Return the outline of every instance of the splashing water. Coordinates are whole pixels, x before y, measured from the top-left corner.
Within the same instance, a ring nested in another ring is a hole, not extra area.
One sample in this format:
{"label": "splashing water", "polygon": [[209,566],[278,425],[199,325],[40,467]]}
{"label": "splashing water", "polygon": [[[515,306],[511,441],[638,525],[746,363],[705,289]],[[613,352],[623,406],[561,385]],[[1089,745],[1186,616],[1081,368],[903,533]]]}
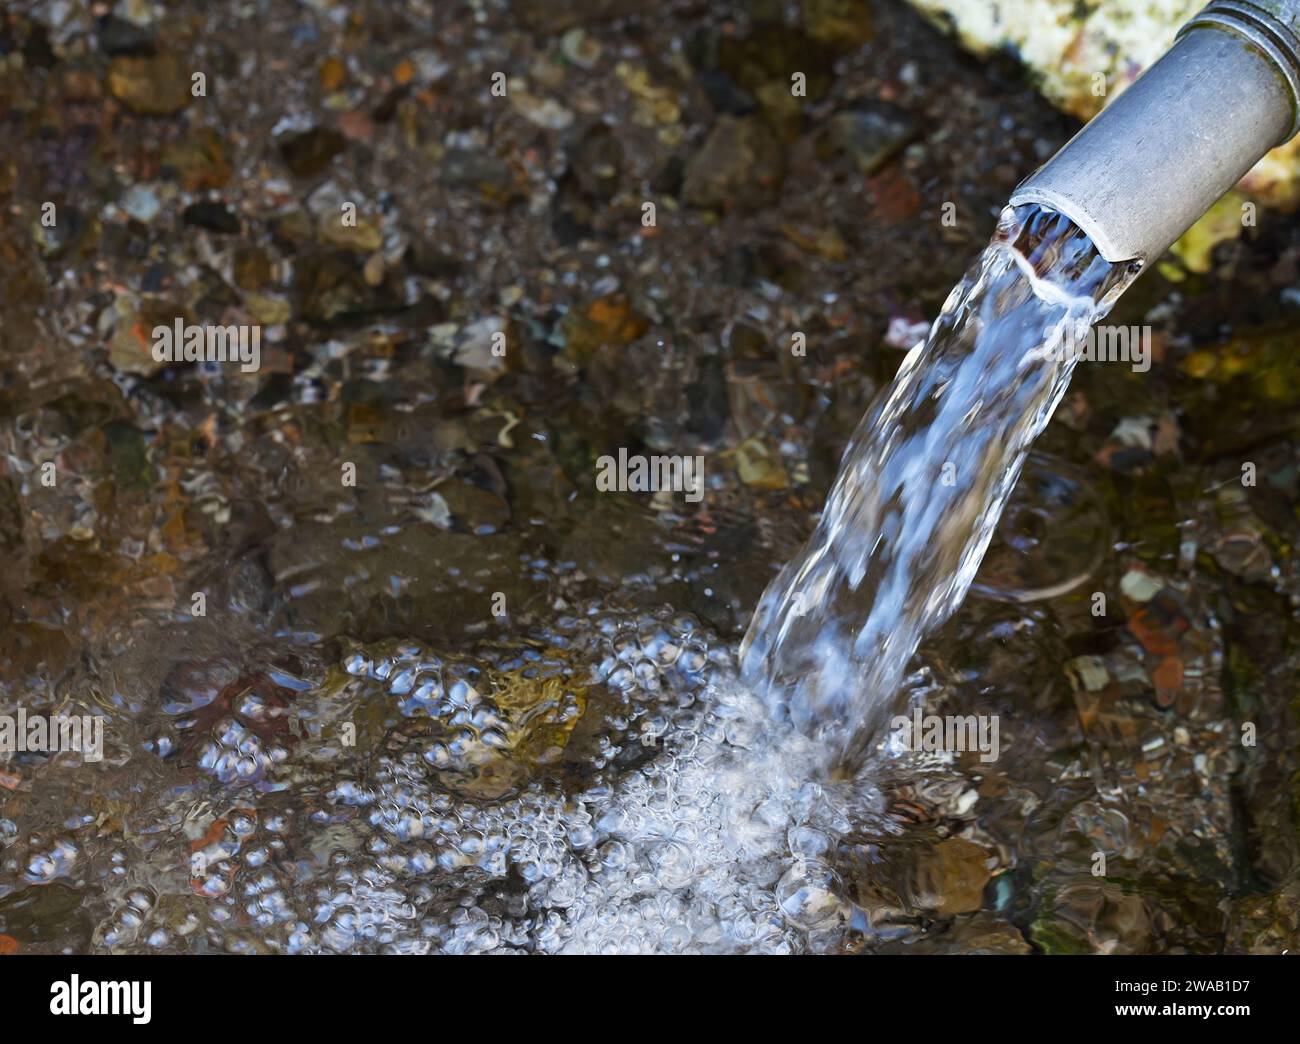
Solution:
{"label": "splashing water", "polygon": [[[949,613],[965,592],[1029,445],[1063,392],[1071,365],[1042,348],[1067,321],[1096,319],[1121,290],[1124,275],[1098,259],[1085,238],[1054,214],[1009,210],[976,272],[953,293],[927,344],[910,354],[884,403],[861,425],[813,542],[768,591],[745,643],[751,686],[738,684],[731,646],[688,615],[582,603],[524,635],[451,653],[411,641],[299,647],[289,662],[195,660],[167,676],[168,701],[146,705],[110,754],[139,798],[140,763],[165,799],[130,812],[134,828],[109,845],[50,830],[1,839],[0,896],[7,889],[93,880],[101,888],[91,946],[113,952],[777,952],[839,950],[853,931],[884,936],[841,873],[843,846],[898,833],[874,773],[825,777],[827,751],[849,758],[901,678],[922,633]],[[63,807],[92,787],[89,766],[52,777],[40,799]],[[793,719],[773,722],[764,693]]]}
{"label": "splashing water", "polygon": [[[358,652],[346,661],[350,681],[336,699],[371,706],[396,699],[415,748],[383,754],[364,777],[332,781],[328,802],[360,810],[385,877],[340,863],[338,878],[321,886],[313,925],[292,938],[302,949],[581,952],[781,952],[836,949],[852,929],[871,929],[838,874],[836,856],[846,837],[892,832],[870,773],[826,773],[828,752],[838,765],[860,761],[878,713],[901,683],[920,638],[956,608],[969,586],[1029,447],[1065,390],[1074,359],[1055,349],[1068,325],[1099,319],[1132,275],[1100,259],[1086,238],[1058,214],[1029,208],[1005,211],[997,235],[971,276],[952,293],[927,342],[910,353],[883,402],[858,429],[814,539],[766,593],[743,647],[749,686],[737,684],[730,648],[686,615],[598,611],[558,619],[529,657],[486,650],[464,675],[419,646]],[[458,891],[418,915],[404,883],[432,873],[458,882]],[[528,781],[518,777],[527,750],[547,769]],[[598,690],[611,705],[593,709]]]}
{"label": "splashing water", "polygon": [[1069,334],[1100,320],[1136,276],[1136,268],[1104,261],[1086,236],[1061,215],[1037,206],[1004,209],[996,234],[976,266],[949,296],[926,341],[911,350],[891,385],[854,433],[814,536],[766,590],[741,648],[745,679],[766,695],[770,707],[823,747],[828,767],[851,772],[861,763],[921,639],[956,610],[969,588],[1033,440],[1043,429],[1068,385],[1077,356],[1061,349]]}

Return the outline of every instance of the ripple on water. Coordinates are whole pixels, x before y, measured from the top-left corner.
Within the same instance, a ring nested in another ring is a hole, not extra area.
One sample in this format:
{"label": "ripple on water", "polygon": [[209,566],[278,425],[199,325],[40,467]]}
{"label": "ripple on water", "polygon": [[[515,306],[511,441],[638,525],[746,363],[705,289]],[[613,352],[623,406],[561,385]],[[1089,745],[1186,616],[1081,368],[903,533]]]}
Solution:
{"label": "ripple on water", "polygon": [[[686,614],[595,608],[559,618],[527,637],[451,651],[408,640],[345,645],[335,663],[292,692],[273,666],[224,673],[197,712],[189,703],[154,711],[162,720],[191,722],[169,766],[192,781],[183,798],[148,809],[110,869],[94,860],[110,908],[93,935],[97,946],[120,951],[341,952],[781,952],[833,949],[843,942],[852,914],[834,863],[844,832],[876,815],[879,797],[867,783],[816,783],[809,740],[773,723],[763,702],[736,681],[732,649]],[[45,880],[71,872],[78,853],[54,839],[30,853],[30,874]]]}

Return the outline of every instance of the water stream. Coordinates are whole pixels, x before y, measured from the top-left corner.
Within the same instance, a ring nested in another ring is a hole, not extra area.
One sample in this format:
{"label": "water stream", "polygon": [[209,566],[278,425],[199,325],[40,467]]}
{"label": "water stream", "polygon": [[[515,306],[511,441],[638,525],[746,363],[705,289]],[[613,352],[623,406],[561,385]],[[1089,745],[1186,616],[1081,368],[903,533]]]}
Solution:
{"label": "water stream", "polygon": [[765,693],[771,708],[821,745],[828,765],[852,772],[873,739],[920,640],[962,604],[1032,443],[1046,424],[1067,388],[1076,358],[1062,349],[1071,334],[1103,317],[1137,273],[1102,259],[1086,236],[1062,216],[1035,206],[1005,209],[991,244],[963,281],[952,291],[926,340],[911,350],[888,389],[862,421],[848,447],[816,532],[766,590],[741,649],[746,682]]}

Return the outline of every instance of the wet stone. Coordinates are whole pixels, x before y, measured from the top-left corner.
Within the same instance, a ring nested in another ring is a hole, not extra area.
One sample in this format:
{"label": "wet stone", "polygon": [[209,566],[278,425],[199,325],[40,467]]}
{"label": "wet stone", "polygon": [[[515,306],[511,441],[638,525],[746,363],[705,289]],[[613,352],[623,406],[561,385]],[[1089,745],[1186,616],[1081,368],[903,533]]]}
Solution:
{"label": "wet stone", "polygon": [[221,189],[228,184],[232,176],[225,139],[211,128],[202,128],[167,145],[162,154],[162,174],[172,176],[187,190]]}
{"label": "wet stone", "polygon": [[113,475],[118,488],[124,491],[149,489],[153,476],[143,432],[131,425],[120,422],[113,422],[106,426]]}
{"label": "wet stone", "polygon": [[3,477],[0,481],[0,549],[10,552],[20,547],[23,541],[23,513],[21,500],[11,478]]}
{"label": "wet stone", "polygon": [[575,310],[568,313],[561,322],[561,331],[564,342],[563,352],[566,357],[579,366],[587,365],[596,353],[603,349],[618,348],[638,339],[649,329],[649,319],[634,307],[629,296],[620,291],[595,299],[582,311]]}
{"label": "wet stone", "polygon": [[1228,923],[1226,952],[1274,954],[1293,952],[1300,935],[1300,884],[1294,877],[1283,886],[1261,895],[1250,896],[1233,903]]}
{"label": "wet stone", "polygon": [[586,3],[570,5],[557,5],[545,0],[516,0],[513,9],[528,28],[539,33],[554,34],[579,25],[596,23],[652,10],[655,6],[654,0],[590,0]]}
{"label": "wet stone", "polygon": [[271,259],[265,250],[258,246],[241,245],[234,251],[233,262],[233,274],[236,285],[245,290],[259,290],[269,285],[272,280],[272,264]]}
{"label": "wet stone", "polygon": [[191,101],[191,70],[185,68],[175,54],[166,53],[151,57],[118,57],[113,59],[108,72],[107,85],[109,93],[135,112],[147,116],[171,116],[183,110]]}
{"label": "wet stone", "polygon": [[788,475],[781,459],[768,448],[761,438],[753,437],[740,444],[736,449],[736,466],[740,479],[748,486],[762,490],[775,491],[787,488],[790,484]]}
{"label": "wet stone", "polygon": [[438,179],[449,188],[477,190],[486,200],[497,203],[506,203],[520,195],[510,167],[503,159],[490,153],[472,150],[453,149],[448,151],[438,169]]}
{"label": "wet stone", "polygon": [[503,528],[509,521],[511,512],[508,504],[497,495],[461,480],[451,480],[439,486],[437,491],[444,501],[456,528],[462,531],[480,534],[493,533]]}
{"label": "wet stone", "polygon": [[688,204],[720,210],[753,210],[772,204],[779,195],[784,172],[781,147],[761,121],[754,117],[737,118],[730,116],[721,116],[701,148],[686,164],[682,196]]}
{"label": "wet stone", "polygon": [[59,209],[60,219],[54,226],[38,225],[33,230],[33,236],[43,254],[52,259],[66,256],[90,228],[83,212],[77,206],[64,203]]}
{"label": "wet stone", "polygon": [[800,6],[803,26],[809,37],[817,41],[845,49],[853,49],[869,42],[875,36],[870,6],[853,0],[803,0]]}
{"label": "wet stone", "polygon": [[182,214],[184,222],[218,234],[233,235],[240,233],[241,225],[238,217],[223,204],[214,202],[197,202],[186,207]]}
{"label": "wet stone", "polygon": [[383,243],[383,234],[378,225],[364,217],[358,216],[355,224],[344,224],[336,214],[322,214],[319,224],[319,236],[325,242],[344,249],[361,253],[370,253],[378,249]]}
{"label": "wet stone", "polygon": [[819,153],[826,157],[843,156],[865,177],[876,173],[917,135],[917,127],[905,110],[885,103],[876,103],[870,107],[837,113],[832,117],[818,141]]}
{"label": "wet stone", "polygon": [[753,95],[739,86],[725,73],[719,70],[705,70],[699,74],[698,80],[714,110],[721,113],[737,116],[747,115],[758,109],[758,103]]}
{"label": "wet stone", "polygon": [[569,165],[583,192],[591,199],[600,202],[608,202],[617,192],[625,160],[623,149],[617,138],[609,128],[600,125],[587,132],[569,152]]}
{"label": "wet stone", "polygon": [[567,61],[580,68],[589,71],[593,69],[599,61],[603,50],[601,43],[578,27],[565,32],[561,40],[561,52]]}
{"label": "wet stone", "polygon": [[156,54],[156,41],[151,30],[128,20],[110,14],[100,22],[97,34],[100,50],[111,56],[148,57]]}
{"label": "wet stone", "polygon": [[286,135],[279,143],[280,153],[290,171],[297,177],[308,178],[321,174],[328,168],[332,160],[346,148],[346,140],[338,131],[328,128],[314,127],[306,131]]}
{"label": "wet stone", "polygon": [[463,262],[457,257],[423,238],[415,237],[410,242],[404,256],[404,261],[411,270],[421,276],[432,279],[448,279],[460,274],[464,268]]}
{"label": "wet stone", "polygon": [[807,100],[820,100],[829,88],[836,49],[810,37],[797,26],[768,22],[746,35],[724,34],[718,44],[716,65],[738,85],[757,97],[764,89],[773,90],[779,87],[790,93],[792,75],[796,72],[804,73]]}

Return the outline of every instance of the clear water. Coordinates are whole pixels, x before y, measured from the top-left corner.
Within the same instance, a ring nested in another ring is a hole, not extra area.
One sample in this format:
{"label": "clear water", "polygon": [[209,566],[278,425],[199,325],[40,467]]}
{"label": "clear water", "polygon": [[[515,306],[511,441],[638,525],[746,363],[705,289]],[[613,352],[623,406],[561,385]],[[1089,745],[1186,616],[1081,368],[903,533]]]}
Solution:
{"label": "clear water", "polygon": [[[301,934],[304,948],[350,951],[380,944],[388,949],[463,953],[521,949],[536,953],[780,952],[835,948],[852,922],[852,906],[841,897],[830,859],[850,823],[869,817],[876,797],[866,784],[824,786],[811,778],[809,742],[791,729],[764,729],[765,708],[736,683],[731,651],[689,616],[660,613],[592,612],[560,619],[548,637],[552,655],[491,655],[470,668],[448,664],[418,645],[353,654],[341,700],[400,702],[414,721],[436,725],[410,752],[383,757],[379,772],[333,783],[332,800],[359,810],[382,866],[360,877],[341,863],[338,887],[321,887],[315,926]],[[405,889],[428,874],[457,882],[420,918]],[[518,745],[519,733],[571,726],[578,709],[594,733],[566,736],[567,755],[555,741]],[[493,765],[517,774],[529,746],[548,770],[537,780],[501,779]],[[519,699],[523,673],[534,683],[550,677],[554,683],[544,700]],[[498,785],[522,783],[502,800],[491,800]],[[591,706],[595,684],[613,705]],[[503,670],[519,670],[512,685],[502,684]]]}
{"label": "clear water", "polygon": [[[953,292],[925,344],[913,350],[882,402],[863,422],[849,449],[816,535],[766,593],[744,645],[746,684],[737,683],[729,649],[685,616],[599,614],[563,621],[550,643],[591,661],[596,679],[622,702],[605,720],[593,768],[611,774],[574,791],[546,783],[486,807],[460,793],[469,749],[481,746],[480,766],[491,761],[488,730],[504,737],[502,700],[438,677],[428,705],[460,727],[460,741],[425,747],[422,759],[451,773],[430,784],[415,754],[390,762],[378,788],[348,790],[384,831],[437,836],[446,867],[471,866],[490,875],[450,920],[430,929],[440,948],[456,951],[515,946],[548,952],[833,950],[851,929],[866,927],[836,874],[836,851],[849,835],[889,829],[868,773],[825,771],[857,765],[921,638],[955,609],[968,589],[1029,449],[1067,387],[1073,360],[1052,350],[1066,324],[1095,322],[1122,290],[1128,276],[1099,258],[1086,238],[1056,214],[1023,208],[1005,212],[994,240],[971,275]],[[362,678],[399,677],[405,690],[426,670],[417,663],[381,671],[362,656],[348,664]],[[515,873],[528,885],[511,907],[496,882]],[[418,819],[428,802],[444,811],[427,826]],[[393,805],[432,787],[405,813]],[[331,940],[327,930],[318,941],[349,948],[354,939]],[[571,676],[559,690],[576,702]],[[413,873],[405,855],[394,866]]]}
{"label": "clear water", "polygon": [[[178,782],[190,763],[208,785],[176,789],[160,820],[106,854],[59,833],[15,844],[8,863],[30,885],[58,885],[91,876],[102,880],[94,947],[118,952],[497,953],[795,952],[838,948],[856,917],[832,865],[837,846],[850,829],[873,821],[879,798],[866,781],[820,784],[807,739],[788,727],[771,729],[762,702],[736,682],[732,648],[687,614],[619,610],[593,605],[560,615],[526,640],[485,644],[453,656],[412,640],[353,645],[336,664],[301,664],[297,676],[278,668],[273,686],[234,682],[242,703],[200,729],[177,730],[185,715],[153,725],[154,744],[190,751],[158,765]],[[287,685],[302,691],[284,706],[268,696]],[[197,676],[186,683],[194,692],[212,686]],[[355,724],[351,742],[338,726]]]}
{"label": "clear water", "polygon": [[920,640],[955,611],[968,591],[1031,445],[1046,424],[1067,388],[1075,359],[1058,349],[1067,332],[1100,320],[1137,273],[1101,259],[1086,236],[1060,215],[1037,207],[1006,208],[993,240],[977,264],[950,295],[926,340],[910,351],[893,382],[860,425],[848,447],[816,532],[766,590],[741,648],[744,675],[782,719],[789,720],[824,752],[825,767],[852,772],[877,733]]}
{"label": "clear water", "polygon": [[[862,422],[814,540],[766,594],[745,645],[749,683],[738,681],[733,647],[687,615],[557,600],[546,625],[454,652],[411,640],[337,646],[307,634],[289,645],[257,643],[219,614],[186,623],[187,662],[168,667],[167,633],[139,634],[115,666],[108,702],[118,708],[104,764],[48,774],[30,813],[50,823],[92,791],[91,832],[57,828],[26,831],[0,817],[0,886],[24,899],[9,908],[7,929],[52,947],[69,942],[108,952],[776,952],[840,950],[851,936],[884,938],[843,878],[842,852],[897,833],[874,773],[827,773],[828,762],[857,757],[922,635],[961,601],[1030,443],[1064,390],[1069,366],[1040,350],[1064,322],[1098,317],[1123,282],[1075,230],[1047,213],[1008,213],[975,272],[953,293],[928,342],[910,355],[882,405]],[[327,526],[361,557],[384,555],[385,544],[360,519]],[[27,705],[48,710],[54,695],[23,691]],[[43,942],[42,925],[53,919],[63,934]],[[946,461],[956,463],[953,487],[940,481]],[[367,558],[355,575],[385,572]]]}

